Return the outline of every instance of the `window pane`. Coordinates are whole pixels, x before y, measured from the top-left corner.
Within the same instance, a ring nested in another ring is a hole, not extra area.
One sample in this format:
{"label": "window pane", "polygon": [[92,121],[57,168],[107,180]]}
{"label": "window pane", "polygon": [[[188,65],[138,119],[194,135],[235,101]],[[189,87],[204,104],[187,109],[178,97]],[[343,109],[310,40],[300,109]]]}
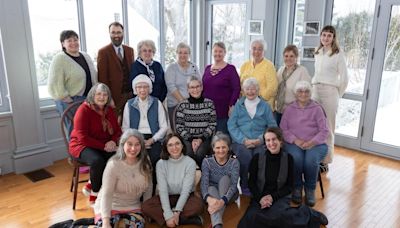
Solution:
{"label": "window pane", "polygon": [[305,4],[305,0],[298,0],[296,1],[295,14],[295,18],[293,36],[293,44],[295,45],[301,50],[302,45],[302,41],[304,22],[304,18]]}
{"label": "window pane", "polygon": [[397,132],[400,127],[400,123],[399,119],[400,113],[400,90],[399,92],[400,84],[400,42],[399,38],[400,24],[400,6],[393,6],[392,9],[391,18],[384,61],[384,66],[380,88],[377,112],[373,138],[374,141],[396,146],[400,147],[399,137]]}
{"label": "window pane", "polygon": [[335,131],[336,133],[354,137],[358,137],[358,131],[359,127],[362,102],[353,100],[344,99],[340,99],[339,102],[338,110],[336,118],[336,127]]}
{"label": "window pane", "polygon": [[37,81],[39,88],[39,96],[41,99],[50,97],[47,91],[47,86],[48,70],[54,55],[61,50],[61,45],[59,40],[59,36],[62,30],[70,29],[78,32],[78,20],[76,2],[68,0],[43,0],[39,1],[35,0],[28,0],[32,35],[35,60]]}
{"label": "window pane", "polygon": [[108,28],[109,24],[115,21],[122,23],[122,8],[121,1],[109,0],[84,0],[83,3],[84,11],[85,29],[87,53],[91,56],[94,61],[96,62],[98,50],[102,47],[110,43],[109,29]]}
{"label": "window pane", "polygon": [[334,3],[332,23],[336,28],[340,46],[346,54],[346,58],[350,81],[346,91],[347,92],[362,94],[364,93],[364,88],[368,59],[372,30],[373,19],[375,8],[375,0],[356,1],[356,0],[351,1],[347,0],[335,0]]}
{"label": "window pane", "polygon": [[156,45],[157,52],[155,54],[155,59],[160,59],[160,25],[159,20],[160,22],[159,4],[159,0],[128,0],[128,12],[129,34],[129,38],[130,44],[136,51],[136,58],[138,53],[136,49],[138,42],[145,39],[149,39],[154,41]]}
{"label": "window pane", "polygon": [[245,60],[246,61],[245,53],[247,52],[247,46],[245,49],[245,39],[246,31],[245,33],[246,11],[246,3],[229,3],[225,4],[213,4],[212,13],[213,17],[212,24],[212,41],[211,46],[216,42],[221,41],[225,43],[227,51],[226,61],[231,64],[235,65],[238,70]]}
{"label": "window pane", "polygon": [[164,4],[165,18],[164,16],[165,24],[166,39],[165,62],[166,66],[171,63],[175,62],[176,56],[176,47],[180,42],[190,43],[188,32],[190,31],[190,0],[165,0]]}

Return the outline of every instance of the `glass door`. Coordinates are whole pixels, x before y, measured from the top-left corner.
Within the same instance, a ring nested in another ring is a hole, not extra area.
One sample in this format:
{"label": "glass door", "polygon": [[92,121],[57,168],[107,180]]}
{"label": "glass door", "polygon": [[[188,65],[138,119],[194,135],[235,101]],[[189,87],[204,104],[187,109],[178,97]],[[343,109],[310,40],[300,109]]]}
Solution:
{"label": "glass door", "polygon": [[365,137],[362,137],[362,149],[373,151],[389,157],[400,159],[400,138],[398,132],[400,128],[400,2],[397,0],[381,0],[380,11],[378,14],[374,53],[371,71],[371,75],[369,84],[371,89],[366,105],[365,119],[370,121],[364,123]]}
{"label": "glass door", "polygon": [[239,72],[240,67],[248,58],[248,52],[249,48],[247,46],[246,23],[247,7],[246,1],[209,1],[207,5],[207,10],[209,23],[207,23],[209,27],[207,29],[208,33],[206,46],[207,50],[207,64],[213,63],[212,62],[211,50],[213,43],[220,41],[224,42],[227,50],[225,61],[236,66]]}

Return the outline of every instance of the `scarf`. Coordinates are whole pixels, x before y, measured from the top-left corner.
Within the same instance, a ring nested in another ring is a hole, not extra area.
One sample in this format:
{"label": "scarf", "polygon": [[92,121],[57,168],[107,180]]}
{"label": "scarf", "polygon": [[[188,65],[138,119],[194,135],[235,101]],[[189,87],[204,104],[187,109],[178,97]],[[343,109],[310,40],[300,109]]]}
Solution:
{"label": "scarf", "polygon": [[282,113],[283,113],[283,109],[285,102],[286,83],[286,82],[297,68],[298,66],[296,63],[295,65],[292,72],[288,73],[287,72],[287,68],[286,66],[282,74],[282,80],[278,87],[277,98],[276,100],[277,102],[276,108],[277,112]]}
{"label": "scarf", "polygon": [[91,104],[87,103],[88,106],[94,111],[101,116],[101,120],[103,129],[104,132],[108,131],[109,134],[112,135],[114,134],[114,131],[112,126],[109,120],[105,118],[108,112],[107,106],[106,105],[102,111],[96,104]]}
{"label": "scarf", "polygon": [[138,56],[137,61],[140,63],[145,67],[146,67],[147,71],[149,77],[153,84],[155,80],[155,74],[153,70],[151,69],[150,68],[154,62],[153,60],[148,64],[147,64],[139,57]]}

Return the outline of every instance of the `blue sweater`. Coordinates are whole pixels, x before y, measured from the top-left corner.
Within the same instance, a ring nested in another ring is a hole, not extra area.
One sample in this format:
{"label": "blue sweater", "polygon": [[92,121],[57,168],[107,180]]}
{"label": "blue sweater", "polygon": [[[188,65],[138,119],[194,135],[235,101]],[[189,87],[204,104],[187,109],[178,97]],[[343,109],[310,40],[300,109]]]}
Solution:
{"label": "blue sweater", "polygon": [[[152,93],[150,95],[157,97],[162,103],[165,99],[167,94],[167,89],[164,76],[164,71],[160,63],[156,61],[153,61],[153,63],[149,68],[153,71],[155,76],[155,80],[153,83]],[[137,75],[141,74],[144,74],[149,76],[146,67],[136,60],[134,63],[132,63],[129,81],[131,85],[133,80]]]}
{"label": "blue sweater", "polygon": [[251,118],[246,109],[244,102],[246,97],[241,97],[239,101],[235,105],[232,113],[228,121],[228,129],[231,137],[235,143],[243,144],[245,139],[260,139],[263,143],[263,134],[267,127],[277,127],[272,111],[268,103],[260,97],[260,101],[257,105],[255,116]]}

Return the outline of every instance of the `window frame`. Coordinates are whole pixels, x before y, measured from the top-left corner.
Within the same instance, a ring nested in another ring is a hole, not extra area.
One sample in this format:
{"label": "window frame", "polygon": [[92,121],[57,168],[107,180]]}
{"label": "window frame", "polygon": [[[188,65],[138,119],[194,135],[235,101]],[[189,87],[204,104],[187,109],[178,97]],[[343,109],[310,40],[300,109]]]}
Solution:
{"label": "window frame", "polygon": [[1,32],[1,28],[0,30],[0,97],[1,95],[0,113],[6,113],[11,111],[10,109],[10,105],[9,96],[7,79],[6,74],[6,69],[4,56],[2,39]]}

